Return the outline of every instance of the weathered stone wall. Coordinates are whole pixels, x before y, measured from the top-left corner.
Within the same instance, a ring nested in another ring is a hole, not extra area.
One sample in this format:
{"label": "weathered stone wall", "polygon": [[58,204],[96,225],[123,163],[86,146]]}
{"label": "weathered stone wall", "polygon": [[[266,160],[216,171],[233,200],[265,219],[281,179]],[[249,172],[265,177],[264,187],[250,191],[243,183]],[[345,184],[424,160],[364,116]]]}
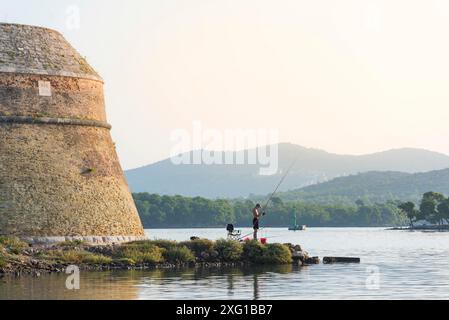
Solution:
{"label": "weathered stone wall", "polygon": [[5,211],[0,220],[1,233],[23,236],[142,236],[143,232],[140,221],[116,155],[115,149],[107,129],[80,126],[0,124],[0,142],[1,146],[0,159],[1,195],[4,200]]}
{"label": "weathered stone wall", "polygon": [[[77,237],[92,238],[94,242],[115,242],[144,237],[143,228],[123,174],[110,134],[105,112],[102,80],[95,72],[63,38],[59,33],[44,28],[0,24],[0,234],[14,235],[39,241],[46,238],[61,239]],[[47,91],[42,91],[41,81],[48,85]]]}
{"label": "weathered stone wall", "polygon": [[95,71],[79,53],[69,44],[59,32],[45,28],[22,25],[0,23],[0,72],[6,72],[15,73],[56,75],[102,80]]}
{"label": "weathered stone wall", "polygon": [[[75,78],[56,76],[45,76],[2,73],[0,76],[0,116],[11,116],[16,115],[25,116],[42,117],[49,116],[63,118],[88,119],[102,121],[106,121],[106,116],[104,107],[103,84],[97,81]],[[51,86],[52,96],[39,96],[39,81],[45,81],[50,82]]]}

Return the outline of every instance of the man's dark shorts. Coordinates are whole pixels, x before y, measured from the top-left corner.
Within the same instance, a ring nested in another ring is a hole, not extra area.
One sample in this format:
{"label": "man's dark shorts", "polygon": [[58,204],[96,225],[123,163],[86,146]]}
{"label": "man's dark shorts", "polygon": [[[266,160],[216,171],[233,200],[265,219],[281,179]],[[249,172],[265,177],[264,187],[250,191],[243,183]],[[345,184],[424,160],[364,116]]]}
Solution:
{"label": "man's dark shorts", "polygon": [[258,230],[260,229],[259,226],[259,219],[255,218],[253,220],[253,228],[254,230]]}

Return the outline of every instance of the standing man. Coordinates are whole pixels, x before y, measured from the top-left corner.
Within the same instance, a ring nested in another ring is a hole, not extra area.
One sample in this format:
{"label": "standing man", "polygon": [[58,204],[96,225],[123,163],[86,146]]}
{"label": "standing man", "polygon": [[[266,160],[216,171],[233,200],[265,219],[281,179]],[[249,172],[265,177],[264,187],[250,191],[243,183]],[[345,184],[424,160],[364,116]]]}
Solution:
{"label": "standing man", "polygon": [[254,208],[252,212],[253,214],[253,222],[254,236],[254,240],[258,240],[258,230],[260,229],[259,225],[259,221],[262,215],[264,215],[264,213],[261,213],[261,205],[259,204],[257,204],[255,208]]}

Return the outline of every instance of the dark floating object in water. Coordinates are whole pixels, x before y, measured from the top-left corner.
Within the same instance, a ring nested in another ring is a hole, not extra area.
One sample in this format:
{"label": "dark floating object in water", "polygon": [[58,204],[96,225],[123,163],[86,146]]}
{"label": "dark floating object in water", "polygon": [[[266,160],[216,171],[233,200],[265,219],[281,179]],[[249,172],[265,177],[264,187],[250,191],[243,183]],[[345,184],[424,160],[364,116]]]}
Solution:
{"label": "dark floating object in water", "polygon": [[304,260],[304,263],[307,265],[317,265],[321,263],[319,262],[321,262],[319,257],[309,257]]}
{"label": "dark floating object in water", "polygon": [[323,259],[323,263],[325,264],[344,263],[360,263],[361,261],[361,259],[360,258],[348,257],[324,257]]}

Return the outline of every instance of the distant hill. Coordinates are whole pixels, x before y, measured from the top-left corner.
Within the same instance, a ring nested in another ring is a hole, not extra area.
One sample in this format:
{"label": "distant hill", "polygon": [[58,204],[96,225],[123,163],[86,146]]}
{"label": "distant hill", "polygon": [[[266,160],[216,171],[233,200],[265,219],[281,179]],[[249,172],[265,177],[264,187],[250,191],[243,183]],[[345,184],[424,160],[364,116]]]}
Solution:
{"label": "distant hill", "polygon": [[432,191],[438,192],[449,195],[449,169],[446,169],[424,173],[411,174],[398,172],[369,172],[345,177],[337,178],[331,181],[303,188],[298,190],[281,193],[277,195],[285,201],[292,200],[299,200],[317,203],[353,203],[358,200],[363,200],[366,202],[377,202],[382,203],[390,200],[413,201],[418,201],[425,192]]}
{"label": "distant hill", "polygon": [[[282,175],[281,173],[273,176],[260,176],[258,165],[175,165],[168,159],[151,165],[136,169],[127,171],[126,176],[133,192],[147,192],[168,195],[201,196],[211,198],[228,198],[245,197],[251,194],[267,194],[271,192],[279,181]],[[332,154],[321,150],[305,148],[297,145],[289,144],[279,144],[279,166],[282,173],[290,166],[294,159],[298,158],[296,164],[280,189],[280,191],[285,191],[297,189],[343,176],[371,171],[395,171],[407,173],[416,173],[449,168],[449,156],[434,152],[418,149],[400,149],[359,156]]]}

